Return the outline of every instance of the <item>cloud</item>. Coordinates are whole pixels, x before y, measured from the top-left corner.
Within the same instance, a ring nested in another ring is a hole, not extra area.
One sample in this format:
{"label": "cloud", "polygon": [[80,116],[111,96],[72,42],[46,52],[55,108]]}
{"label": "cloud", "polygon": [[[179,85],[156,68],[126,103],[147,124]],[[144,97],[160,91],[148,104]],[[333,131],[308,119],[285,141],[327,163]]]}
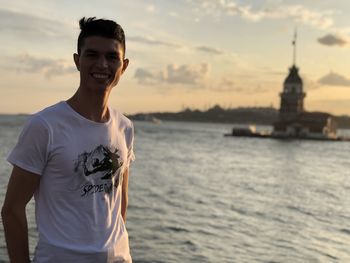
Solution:
{"label": "cloud", "polygon": [[349,43],[349,40],[345,39],[347,38],[339,35],[328,34],[324,36],[317,39],[317,41],[321,44],[329,46],[343,46]]}
{"label": "cloud", "polygon": [[223,54],[223,52],[217,49],[211,47],[205,46],[198,46],[200,47],[196,47],[196,50],[203,52],[210,53],[210,54],[219,55]]}
{"label": "cloud", "polygon": [[208,64],[202,63],[204,64],[196,65],[183,65],[179,66],[172,64],[168,65],[164,75],[163,76],[163,80],[171,84],[197,84],[201,80],[205,79],[208,73],[209,69],[209,68]]}
{"label": "cloud", "polygon": [[137,68],[133,77],[137,79],[139,83],[151,85],[149,84],[157,84],[155,83],[159,82],[159,78],[156,77],[153,73],[146,69],[142,68]]}
{"label": "cloud", "polygon": [[350,86],[350,78],[348,78],[337,73],[331,72],[330,73],[324,76],[318,80],[318,83],[322,85],[337,86]]}
{"label": "cloud", "polygon": [[219,84],[210,86],[212,87],[209,89],[216,92],[236,92],[240,93],[244,91],[245,90],[241,87],[236,85],[236,83],[229,78],[225,77],[223,77],[219,83]]}
{"label": "cloud", "polygon": [[233,0],[229,1],[221,0],[187,0],[194,4],[195,8],[199,15],[211,15],[215,17],[219,17],[223,15],[235,16],[239,16],[246,20],[255,22],[265,19],[290,19],[305,24],[324,29],[332,26],[334,22],[333,20],[331,11],[319,11],[311,10],[301,5],[293,5],[265,6],[258,8],[253,8],[252,5],[245,5]]}
{"label": "cloud", "polygon": [[68,26],[59,21],[56,21],[28,14],[15,12],[8,10],[0,9],[0,34],[6,34],[10,33],[13,34],[17,34],[23,39],[27,38],[34,39],[40,41],[46,38],[52,39],[63,38],[71,37],[70,32],[73,33],[72,28],[68,28]]}
{"label": "cloud", "polygon": [[[151,38],[134,36],[132,36],[127,39],[129,41],[154,46],[162,46],[174,48],[181,48],[184,46],[179,44],[171,42],[155,40]],[[209,53],[215,55],[219,55],[224,54],[224,52],[218,49],[207,46],[197,46],[199,47],[195,47],[194,49],[201,52]]]}
{"label": "cloud", "polygon": [[66,65],[65,60],[58,60],[47,58],[40,58],[32,56],[27,54],[17,56],[7,59],[11,61],[16,61],[12,67],[4,66],[6,65],[1,65],[1,67],[7,70],[13,70],[20,73],[42,73],[45,77],[49,78],[74,73],[78,70],[74,66]]}
{"label": "cloud", "polygon": [[150,13],[154,13],[155,11],[155,6],[153,5],[149,5],[146,7],[146,11]]}
{"label": "cloud", "polygon": [[150,79],[154,78],[153,74],[149,71],[145,69],[141,68],[138,68],[135,73],[135,76],[134,77],[138,79]]}
{"label": "cloud", "polygon": [[192,85],[196,85],[203,82],[207,78],[209,74],[209,65],[204,63],[197,65],[178,65],[170,64],[164,69],[160,71],[154,72],[143,68],[139,68],[135,71],[134,78],[138,80],[139,83],[146,84],[166,83],[171,85],[175,84]]}
{"label": "cloud", "polygon": [[233,92],[243,94],[254,94],[263,93],[268,91],[268,88],[259,84],[257,85],[253,84],[248,84],[246,83],[243,87],[241,83],[238,86],[236,82],[232,80],[232,76],[223,76],[219,81],[218,83],[212,83],[210,89],[211,91],[216,92]]}
{"label": "cloud", "polygon": [[150,38],[142,37],[132,36],[127,38],[128,41],[138,42],[138,43],[150,45],[155,46],[163,46],[170,47],[179,48],[182,46],[177,44],[168,42],[155,40]]}
{"label": "cloud", "polygon": [[169,16],[177,18],[178,17],[179,17],[178,13],[174,11],[172,11],[168,13]]}

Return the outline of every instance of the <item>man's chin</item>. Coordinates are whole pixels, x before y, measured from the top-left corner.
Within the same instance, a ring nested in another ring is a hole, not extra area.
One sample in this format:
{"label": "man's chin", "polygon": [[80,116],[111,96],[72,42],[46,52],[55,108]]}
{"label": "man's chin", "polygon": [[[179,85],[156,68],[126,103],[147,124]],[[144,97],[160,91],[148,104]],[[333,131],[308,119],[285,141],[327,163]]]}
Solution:
{"label": "man's chin", "polygon": [[89,85],[89,86],[88,90],[93,93],[104,93],[110,90],[111,88],[111,86],[109,85],[105,85],[107,84],[101,85],[101,84],[99,85]]}

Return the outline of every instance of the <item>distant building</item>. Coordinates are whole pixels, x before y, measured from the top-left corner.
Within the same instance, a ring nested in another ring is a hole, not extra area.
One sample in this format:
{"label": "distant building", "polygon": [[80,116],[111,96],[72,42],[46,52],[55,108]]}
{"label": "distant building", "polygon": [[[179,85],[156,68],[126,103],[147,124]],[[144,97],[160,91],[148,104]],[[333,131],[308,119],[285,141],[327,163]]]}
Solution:
{"label": "distant building", "polygon": [[304,99],[307,95],[303,90],[303,82],[298,72],[299,69],[294,65],[289,69],[289,73],[284,82],[284,87],[282,93],[280,93],[281,101],[279,112],[279,117],[278,121],[274,123],[274,128],[273,135],[281,137],[297,137],[321,139],[324,138],[335,138],[337,129],[334,117],[331,114],[322,112],[306,112],[304,109]]}

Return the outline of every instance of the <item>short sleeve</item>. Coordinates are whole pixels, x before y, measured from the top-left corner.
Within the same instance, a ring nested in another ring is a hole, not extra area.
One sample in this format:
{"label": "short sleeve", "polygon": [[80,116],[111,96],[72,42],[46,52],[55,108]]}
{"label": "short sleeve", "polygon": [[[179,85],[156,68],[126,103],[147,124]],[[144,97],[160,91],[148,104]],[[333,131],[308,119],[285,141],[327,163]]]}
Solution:
{"label": "short sleeve", "polygon": [[50,134],[48,126],[44,120],[38,115],[34,115],[27,121],[18,139],[18,142],[8,156],[7,159],[8,162],[30,172],[40,175],[42,175],[48,159],[49,152],[50,138]]}
{"label": "short sleeve", "polygon": [[133,162],[135,159],[134,148],[133,150],[134,142],[134,128],[132,123],[130,121],[130,126],[126,129],[125,133],[126,143],[128,149],[127,160],[127,166],[129,166],[131,162]]}

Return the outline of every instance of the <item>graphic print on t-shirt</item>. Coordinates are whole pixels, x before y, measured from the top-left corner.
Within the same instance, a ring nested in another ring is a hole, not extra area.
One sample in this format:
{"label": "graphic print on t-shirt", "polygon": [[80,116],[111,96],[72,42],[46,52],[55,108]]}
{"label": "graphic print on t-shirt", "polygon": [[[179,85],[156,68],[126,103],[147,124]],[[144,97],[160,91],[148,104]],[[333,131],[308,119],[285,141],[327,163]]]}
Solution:
{"label": "graphic print on t-shirt", "polygon": [[79,155],[75,163],[74,167],[74,171],[80,178],[84,183],[77,188],[82,189],[82,196],[89,194],[93,194],[101,192],[110,193],[114,187],[118,187],[122,180],[121,169],[123,165],[123,161],[120,160],[120,155],[118,155],[118,149],[112,150],[105,146],[99,145],[93,150],[89,152],[84,152]]}

